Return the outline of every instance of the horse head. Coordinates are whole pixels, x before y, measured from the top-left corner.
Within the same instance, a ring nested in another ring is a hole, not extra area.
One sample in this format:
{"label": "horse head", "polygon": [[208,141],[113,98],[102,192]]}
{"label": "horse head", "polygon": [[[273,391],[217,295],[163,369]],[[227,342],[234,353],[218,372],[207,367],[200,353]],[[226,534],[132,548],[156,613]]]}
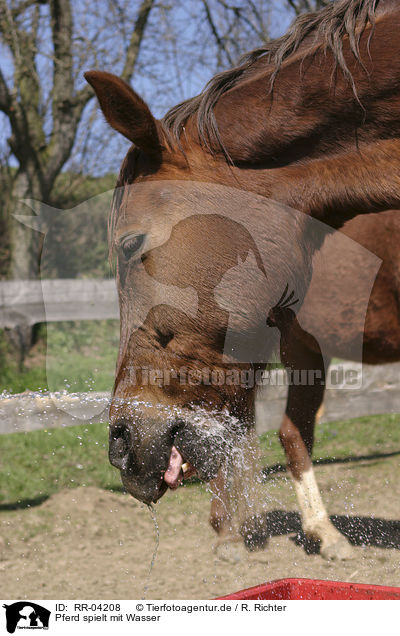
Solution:
{"label": "horse head", "polygon": [[[142,100],[127,86],[108,74],[90,73],[87,78],[95,88],[103,110],[110,124],[134,143],[125,160],[115,194],[110,224],[110,247],[115,256],[120,306],[121,334],[115,384],[110,412],[110,461],[119,468],[126,489],[145,503],[157,500],[168,487],[178,484],[181,465],[186,462],[192,465],[202,479],[209,480],[215,477],[230,449],[253,422],[253,389],[225,382],[226,374],[234,369],[248,369],[255,365],[252,352],[259,350],[268,362],[274,340],[264,339],[265,315],[278,300],[288,282],[303,299],[311,269],[310,251],[304,238],[309,220],[307,216],[248,191],[237,189],[235,181],[227,178],[225,161],[219,174],[204,159],[201,168],[203,180],[197,179],[202,155],[171,147],[160,126]],[[228,333],[249,334],[239,357],[226,346]],[[171,470],[177,450],[178,470]],[[273,264],[278,260],[282,263],[278,271]]]}

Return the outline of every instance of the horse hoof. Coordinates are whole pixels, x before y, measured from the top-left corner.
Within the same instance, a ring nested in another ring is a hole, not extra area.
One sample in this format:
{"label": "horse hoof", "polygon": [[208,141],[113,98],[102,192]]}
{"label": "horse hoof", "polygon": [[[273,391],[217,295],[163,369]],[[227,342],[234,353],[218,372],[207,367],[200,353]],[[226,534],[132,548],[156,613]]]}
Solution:
{"label": "horse hoof", "polygon": [[245,546],[250,552],[264,550],[267,545],[270,535],[266,521],[261,515],[254,515],[247,519],[242,525],[240,529],[240,534],[243,538]]}
{"label": "horse hoof", "polygon": [[320,554],[324,559],[332,561],[334,560],[339,561],[350,560],[356,558],[355,550],[345,538],[341,537],[339,540],[334,542],[327,545],[321,545]]}

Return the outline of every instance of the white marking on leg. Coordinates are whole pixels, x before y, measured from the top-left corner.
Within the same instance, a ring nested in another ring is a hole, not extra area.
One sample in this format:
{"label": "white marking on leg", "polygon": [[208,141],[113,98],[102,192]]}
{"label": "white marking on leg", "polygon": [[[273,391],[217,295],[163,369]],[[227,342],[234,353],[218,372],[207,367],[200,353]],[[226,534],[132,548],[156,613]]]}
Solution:
{"label": "white marking on leg", "polygon": [[322,500],[312,467],[302,473],[300,480],[293,478],[294,485],[301,513],[304,532],[308,535],[318,539],[322,540],[321,530],[328,525],[332,528],[326,509]]}
{"label": "white marking on leg", "polygon": [[334,527],[330,520],[322,500],[312,467],[300,475],[300,479],[293,479],[294,485],[296,492],[301,513],[303,529],[307,536],[316,540],[320,541],[320,552],[322,556],[328,559],[344,559],[353,558],[354,554],[352,549],[346,538]]}

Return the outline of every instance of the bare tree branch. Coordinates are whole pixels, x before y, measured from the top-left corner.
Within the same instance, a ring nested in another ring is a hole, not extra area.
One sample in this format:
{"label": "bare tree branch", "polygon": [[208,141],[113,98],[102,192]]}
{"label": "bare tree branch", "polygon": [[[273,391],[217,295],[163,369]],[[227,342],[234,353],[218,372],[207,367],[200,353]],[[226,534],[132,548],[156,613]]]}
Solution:
{"label": "bare tree branch", "polygon": [[295,11],[296,15],[298,15],[300,14],[300,10],[295,0],[287,0],[288,3],[291,8]]}
{"label": "bare tree branch", "polygon": [[1,69],[0,70],[0,109],[7,114],[8,114],[10,106],[11,99],[8,88]]}
{"label": "bare tree branch", "polygon": [[313,4],[310,0],[287,0],[287,2],[291,8],[295,11],[296,15],[300,15],[302,13],[307,12],[311,12],[316,11],[326,6],[331,3],[331,0],[314,0]]}
{"label": "bare tree branch", "polygon": [[255,3],[253,0],[248,0],[253,14],[259,25],[257,32],[260,38],[265,41],[269,40],[270,36],[268,32],[268,28],[266,28],[265,21],[262,16]]}
{"label": "bare tree branch", "polygon": [[11,9],[8,5],[6,0],[0,0],[0,31],[3,35],[4,41],[10,48],[12,52],[15,59],[19,59],[21,57],[20,53],[19,46],[17,31],[15,22],[13,18]]}
{"label": "bare tree branch", "polygon": [[141,43],[148,20],[150,12],[155,3],[155,0],[143,0],[139,10],[128,48],[126,53],[125,62],[121,75],[121,76],[125,81],[129,82],[132,76],[137,60]]}
{"label": "bare tree branch", "polygon": [[[49,199],[57,177],[74,155],[83,164],[89,131],[96,136],[98,149],[106,136],[98,117],[96,127],[92,128],[94,121],[86,107],[94,97],[93,90],[76,75],[89,66],[118,68],[123,79],[129,82],[134,72],[143,77],[141,66],[146,64],[146,78],[154,77],[153,107],[167,107],[176,96],[179,77],[182,95],[199,89],[198,79],[217,71],[227,63],[233,65],[235,57],[254,46],[254,42],[265,38],[265,22],[262,9],[274,0],[202,0],[202,4],[178,0],[164,4],[159,0],[105,0],[100,3],[84,0],[77,4],[71,0],[0,0],[0,31],[2,42],[12,60],[11,64],[1,62],[0,79],[0,110],[7,116],[11,130],[8,145],[19,164],[10,200],[16,201],[28,196],[45,201]],[[39,249],[26,229],[18,227],[10,218],[10,242],[19,252],[18,263],[11,263],[10,275],[28,278],[35,275]],[[171,70],[175,61],[179,71],[171,82]],[[39,5],[45,3],[50,10],[42,11]],[[157,42],[158,54],[154,55],[154,42]],[[143,46],[146,37],[151,46]],[[192,21],[189,30],[186,17]],[[9,82],[11,69],[15,74]]]}
{"label": "bare tree branch", "polygon": [[82,109],[77,112],[74,91],[72,42],[72,32],[73,26],[70,0],[50,0],[51,24],[54,54],[52,101],[53,129],[51,139],[45,153],[45,180],[49,187],[70,155],[76,134],[76,129]]}
{"label": "bare tree branch", "polygon": [[[138,13],[125,57],[124,65],[121,76],[125,81],[129,82],[134,72],[140,49],[141,44],[147,24],[150,13],[155,4],[155,0],[143,0]],[[86,105],[93,97],[93,90],[89,85],[85,85],[82,89],[77,92],[71,102],[78,113],[81,113]]]}
{"label": "bare tree branch", "polygon": [[205,9],[207,20],[213,35],[220,50],[224,52],[228,61],[230,65],[234,66],[234,61],[225,45],[224,41],[219,34],[215,24],[213,20],[209,5],[207,0],[203,0],[203,5]]}
{"label": "bare tree branch", "polygon": [[[12,8],[10,10],[12,18],[15,19],[17,18],[28,9],[34,5],[47,4],[47,0],[24,0],[24,1],[19,4],[19,5]],[[3,9],[4,8],[0,8],[0,14]]]}
{"label": "bare tree branch", "polygon": [[51,22],[52,36],[54,51],[53,97],[53,103],[56,110],[60,108],[60,103],[65,95],[68,99],[73,93],[74,88],[73,75],[72,38],[72,15],[71,11],[70,0],[50,0]]}

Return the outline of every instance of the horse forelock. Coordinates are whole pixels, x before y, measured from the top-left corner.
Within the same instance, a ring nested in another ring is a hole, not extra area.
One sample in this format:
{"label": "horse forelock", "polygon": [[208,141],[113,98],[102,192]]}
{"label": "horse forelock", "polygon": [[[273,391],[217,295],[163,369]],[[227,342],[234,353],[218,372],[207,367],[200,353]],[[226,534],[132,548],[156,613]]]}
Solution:
{"label": "horse forelock", "polygon": [[354,57],[361,63],[359,48],[360,38],[368,24],[372,25],[371,36],[374,28],[376,10],[380,0],[338,0],[318,11],[301,15],[297,17],[285,35],[251,51],[240,58],[237,66],[214,76],[200,94],[179,104],[168,111],[162,121],[164,131],[171,141],[179,144],[182,132],[189,118],[195,116],[197,131],[201,142],[210,152],[215,153],[216,149],[221,150],[229,160],[229,155],[224,147],[218,131],[218,125],[212,109],[223,94],[249,77],[258,61],[262,60],[266,67],[271,67],[271,73],[269,87],[266,83],[266,91],[271,90],[283,63],[300,49],[301,45],[311,39],[309,46],[317,46],[332,52],[336,67],[340,69],[351,85],[357,98],[357,94],[352,75],[343,54],[343,40],[347,35]]}

